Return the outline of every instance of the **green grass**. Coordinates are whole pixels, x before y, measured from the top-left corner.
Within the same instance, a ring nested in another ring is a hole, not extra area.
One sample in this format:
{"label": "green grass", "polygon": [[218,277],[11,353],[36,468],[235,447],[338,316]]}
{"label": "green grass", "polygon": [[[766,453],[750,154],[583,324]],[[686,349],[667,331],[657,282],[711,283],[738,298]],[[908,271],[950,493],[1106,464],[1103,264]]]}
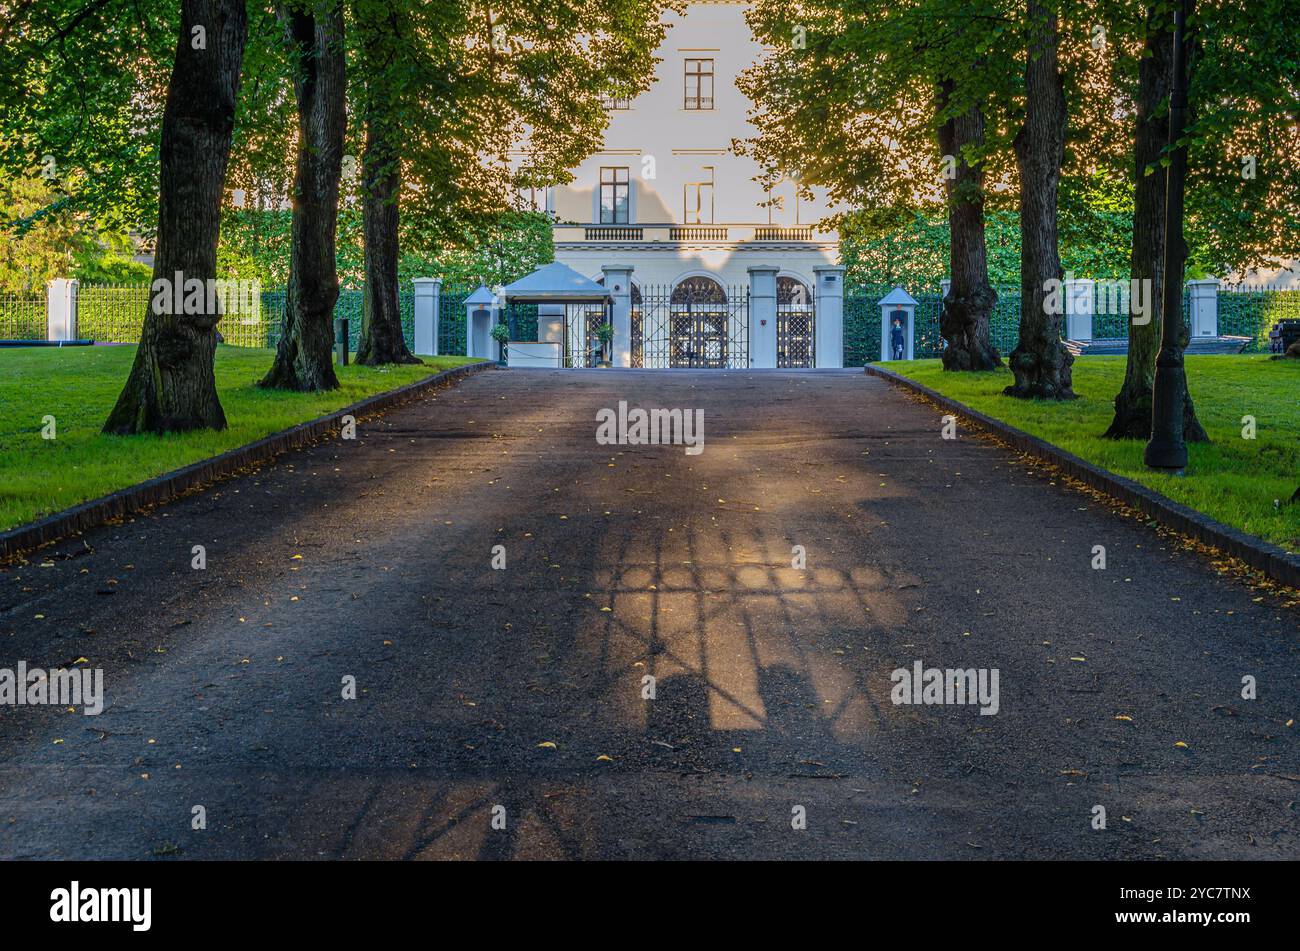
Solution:
{"label": "green grass", "polygon": [[[111,347],[0,349],[0,530],[7,529],[213,456],[374,395],[471,361],[463,357],[425,357],[425,365],[375,368],[354,365],[339,369],[340,389],[328,393],[304,394],[262,390],[254,385],[271,364],[274,351],[220,346],[216,358],[217,386],[228,421],[228,429],[164,436],[112,437],[99,432],[120,391],[134,357],[135,346]],[[56,439],[42,439],[43,416],[56,417]]]}
{"label": "green grass", "polygon": [[[944,373],[938,360],[890,362],[888,367],[949,397],[1043,439],[1105,469],[1138,482],[1218,520],[1293,551],[1300,549],[1300,504],[1287,505],[1287,501],[1300,485],[1300,360],[1271,360],[1265,355],[1231,356],[1207,355],[1186,358],[1189,385],[1199,418],[1212,440],[1209,444],[1189,444],[1189,465],[1183,477],[1153,472],[1144,466],[1142,441],[1100,439],[1113,417],[1113,398],[1123,383],[1125,356],[1080,357],[1073,366],[1074,390],[1081,398],[1069,403],[1017,400],[1000,394],[1013,379],[1008,369],[983,373]],[[1243,439],[1243,415],[1256,418],[1256,439]]]}

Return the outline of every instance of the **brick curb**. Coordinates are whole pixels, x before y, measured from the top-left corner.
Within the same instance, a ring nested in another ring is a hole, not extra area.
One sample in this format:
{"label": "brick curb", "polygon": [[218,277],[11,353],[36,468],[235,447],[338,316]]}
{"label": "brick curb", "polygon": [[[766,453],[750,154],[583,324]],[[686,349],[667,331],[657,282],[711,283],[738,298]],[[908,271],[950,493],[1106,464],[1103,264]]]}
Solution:
{"label": "brick curb", "polygon": [[1134,481],[1109,472],[1045,441],[971,408],[910,379],[880,367],[867,365],[864,372],[921,396],[993,435],[1016,450],[1052,464],[1073,478],[1143,513],[1163,525],[1237,559],[1262,572],[1270,579],[1300,589],[1300,557],[1262,540],[1219,522]]}
{"label": "brick curb", "polygon": [[192,489],[229,476],[249,466],[265,462],[285,452],[302,447],[340,429],[342,416],[372,415],[415,398],[430,390],[453,384],[467,376],[496,366],[490,362],[481,362],[453,368],[384,393],[377,394],[323,416],[267,436],[251,443],[67,509],[37,521],[0,533],[0,560],[97,526],[106,522],[173,499]]}

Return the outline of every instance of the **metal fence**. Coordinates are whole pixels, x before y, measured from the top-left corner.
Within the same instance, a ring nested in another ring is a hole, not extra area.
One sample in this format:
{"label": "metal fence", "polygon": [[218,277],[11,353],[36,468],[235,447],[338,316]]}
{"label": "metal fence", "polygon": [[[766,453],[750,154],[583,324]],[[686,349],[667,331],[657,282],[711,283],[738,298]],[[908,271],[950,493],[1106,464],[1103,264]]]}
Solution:
{"label": "metal fence", "polygon": [[[1267,349],[1267,331],[1277,319],[1287,316],[1300,317],[1300,291],[1251,291],[1241,302],[1231,301],[1227,308],[1235,314],[1225,325],[1225,299],[1231,298],[1234,288],[1223,286],[1219,292],[1219,334],[1226,335],[1241,334],[1263,342],[1253,349]],[[844,303],[844,366],[855,367],[880,358],[880,300],[892,290],[894,285],[862,285],[847,288]],[[914,317],[914,358],[936,358],[943,352],[939,326],[942,309],[942,291],[940,287],[905,288],[918,302]],[[1123,307],[1116,306],[1117,294],[1114,283],[1098,279],[1093,288],[1092,340],[1127,338],[1130,317],[1127,290],[1122,298]],[[990,336],[993,344],[1005,358],[1018,344],[1021,313],[1021,288],[1017,286],[996,286],[997,300],[990,318]],[[1184,289],[1182,307],[1184,321],[1190,319],[1191,293]],[[1063,315],[1061,325],[1063,340],[1067,330],[1067,320]]]}
{"label": "metal fence", "polygon": [[[151,298],[150,286],[143,284],[122,285],[89,284],[80,286],[77,298],[77,332],[79,337],[101,343],[138,343]],[[286,289],[261,290],[254,298],[252,310],[223,315],[218,327],[227,345],[252,348],[275,348],[281,335]],[[46,339],[46,299],[44,295],[0,295],[0,339]],[[341,289],[334,311],[334,317],[346,317],[349,321],[350,349],[355,350],[359,342],[364,294],[362,289]],[[399,306],[404,336],[409,347],[414,347],[414,293],[409,290],[399,292]],[[463,333],[459,353],[464,352]]]}
{"label": "metal fence", "polygon": [[1266,352],[1268,348],[1268,332],[1277,321],[1285,319],[1300,319],[1300,289],[1280,289],[1263,285],[1220,285],[1218,292],[1218,331],[1220,335],[1244,336],[1250,339],[1245,352]]}
{"label": "metal fence", "polygon": [[45,293],[0,293],[0,340],[44,340],[47,335],[47,302]]}
{"label": "metal fence", "polygon": [[138,343],[145,313],[150,305],[150,285],[84,285],[79,288],[77,298],[77,335],[81,338],[107,343]]}
{"label": "metal fence", "polygon": [[[881,319],[880,300],[893,289],[893,285],[867,285],[848,288],[844,301],[844,366],[857,367],[880,359],[881,333]],[[907,289],[917,302],[913,326],[915,336],[913,354],[916,359],[938,357],[942,351],[940,328],[943,295],[940,286]],[[997,299],[990,320],[990,335],[993,343],[1004,355],[1014,348],[1018,340],[1021,305],[1019,287],[997,287]]]}
{"label": "metal fence", "polygon": [[438,352],[442,355],[465,355],[467,345],[465,300],[475,289],[466,285],[444,285],[440,289],[438,323]]}

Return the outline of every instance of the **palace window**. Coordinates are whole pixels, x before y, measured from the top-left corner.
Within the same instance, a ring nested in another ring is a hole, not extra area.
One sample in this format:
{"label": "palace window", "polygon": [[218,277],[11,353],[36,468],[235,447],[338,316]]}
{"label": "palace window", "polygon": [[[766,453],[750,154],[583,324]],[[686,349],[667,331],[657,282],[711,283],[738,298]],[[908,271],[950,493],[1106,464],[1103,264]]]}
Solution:
{"label": "palace window", "polygon": [[542,212],[547,211],[547,188],[534,186],[520,188],[519,193],[519,206],[523,211]]}
{"label": "palace window", "polygon": [[684,109],[689,110],[712,110],[714,106],[714,59],[687,58],[685,62],[685,86]]}
{"label": "palace window", "polygon": [[714,166],[703,166],[700,181],[684,184],[684,204],[683,223],[688,224],[711,224],[714,220]]}
{"label": "palace window", "polygon": [[601,167],[600,172],[600,224],[629,224],[629,198],[630,190],[628,167]]}

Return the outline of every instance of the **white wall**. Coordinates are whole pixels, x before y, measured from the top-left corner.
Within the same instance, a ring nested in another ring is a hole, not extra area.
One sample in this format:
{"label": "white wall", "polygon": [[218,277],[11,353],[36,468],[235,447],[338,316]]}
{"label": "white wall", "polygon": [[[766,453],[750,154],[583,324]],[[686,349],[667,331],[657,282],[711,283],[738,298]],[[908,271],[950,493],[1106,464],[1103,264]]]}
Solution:
{"label": "white wall", "polygon": [[[760,207],[769,195],[753,179],[761,171],[754,161],[731,154],[731,139],[749,137],[755,131],[746,117],[751,104],[735,85],[737,75],[761,56],[762,48],[755,42],[744,19],[747,3],[701,2],[690,4],[684,17],[670,12],[664,19],[670,25],[659,55],[654,85],[626,110],[612,110],[603,149],[574,169],[575,182],[555,188],[551,205],[561,221],[596,224],[601,166],[628,167],[634,188],[631,223],[686,223],[683,213],[683,185],[702,179],[702,166],[714,166],[714,224],[813,224],[828,211],[822,191],[815,202],[801,202],[796,212],[789,183],[780,190],[786,197],[785,212]],[[684,109],[684,63],[687,58],[714,59],[714,110],[702,111]],[[642,179],[642,161],[652,156],[656,178]]]}

